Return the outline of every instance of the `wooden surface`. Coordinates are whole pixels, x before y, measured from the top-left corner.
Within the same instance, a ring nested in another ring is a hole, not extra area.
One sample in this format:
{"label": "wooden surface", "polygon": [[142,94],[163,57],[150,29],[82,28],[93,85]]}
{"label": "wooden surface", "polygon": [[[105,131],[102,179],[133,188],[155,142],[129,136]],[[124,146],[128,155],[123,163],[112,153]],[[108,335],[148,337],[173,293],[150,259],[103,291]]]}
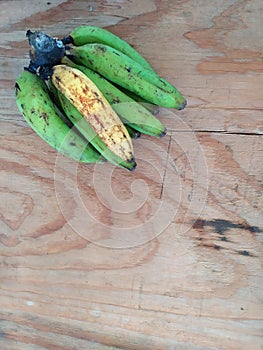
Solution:
{"label": "wooden surface", "polygon": [[[263,205],[263,125],[262,4],[261,0],[177,1],[164,0],[50,1],[0,1],[1,37],[0,53],[1,103],[1,153],[0,304],[0,350],[87,349],[190,350],[213,349],[228,350],[263,349],[262,259]],[[148,59],[159,73],[176,85],[188,100],[188,107],[182,112],[160,109],[159,118],[169,127],[169,134],[160,140],[144,136],[133,143],[139,168],[133,173],[109,165],[79,165],[58,155],[29,128],[17,110],[13,94],[14,81],[28,61],[28,45],[24,35],[27,29],[44,31],[48,34],[61,37],[78,25],[87,23],[106,27],[132,44]]]}

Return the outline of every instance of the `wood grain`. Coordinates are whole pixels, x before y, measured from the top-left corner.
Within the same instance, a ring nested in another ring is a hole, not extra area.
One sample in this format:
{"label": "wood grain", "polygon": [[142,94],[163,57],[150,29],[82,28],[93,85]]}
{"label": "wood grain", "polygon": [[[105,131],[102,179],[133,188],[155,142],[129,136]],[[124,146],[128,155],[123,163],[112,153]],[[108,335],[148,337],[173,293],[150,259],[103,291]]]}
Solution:
{"label": "wood grain", "polygon": [[[0,247],[0,346],[3,350],[81,349],[111,350],[115,349],[144,350],[263,349],[262,317],[263,313],[262,292],[263,173],[262,62],[262,5],[260,0],[221,0],[216,2],[183,0],[177,1],[160,0],[52,1],[21,1],[0,1],[1,62],[0,71],[1,120]],[[86,23],[106,27],[129,42],[146,57],[160,74],[175,84],[188,100],[188,107],[182,112],[160,109],[159,117],[169,128],[168,136],[159,140],[144,136],[134,142],[138,169],[131,174],[110,164],[96,165],[78,164],[57,154],[28,127],[16,107],[13,89],[15,80],[28,61],[28,45],[24,35],[27,29],[42,30],[51,35],[63,37],[75,26]]]}

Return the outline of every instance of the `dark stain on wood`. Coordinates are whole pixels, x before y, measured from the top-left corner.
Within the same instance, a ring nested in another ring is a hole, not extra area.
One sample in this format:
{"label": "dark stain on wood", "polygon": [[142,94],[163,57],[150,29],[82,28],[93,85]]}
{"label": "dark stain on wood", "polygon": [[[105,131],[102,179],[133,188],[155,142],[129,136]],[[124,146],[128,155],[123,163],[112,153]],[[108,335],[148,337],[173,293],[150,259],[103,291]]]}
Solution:
{"label": "dark stain on wood", "polygon": [[[232,230],[241,230],[249,232],[254,234],[263,232],[260,228],[255,226],[251,226],[245,223],[234,223],[228,220],[221,219],[207,220],[199,219],[195,221],[192,227],[199,233],[195,238],[199,243],[200,246],[205,247],[212,248],[218,251],[221,250],[226,250],[230,251],[235,254],[250,257],[255,257],[256,255],[245,249],[234,248],[224,243],[236,244],[237,242],[229,238],[230,232]],[[219,241],[222,243],[220,244],[216,243]]]}
{"label": "dark stain on wood", "polygon": [[[255,226],[251,226],[247,224],[241,223],[243,224],[234,223],[230,221],[222,219],[207,220],[199,219],[193,224],[193,228],[198,229],[198,230],[202,229],[206,226],[212,227],[216,233],[223,236],[228,230],[233,229],[238,229],[247,231],[251,233],[261,233],[263,232],[260,228]],[[227,240],[227,238],[223,238],[223,240]]]}

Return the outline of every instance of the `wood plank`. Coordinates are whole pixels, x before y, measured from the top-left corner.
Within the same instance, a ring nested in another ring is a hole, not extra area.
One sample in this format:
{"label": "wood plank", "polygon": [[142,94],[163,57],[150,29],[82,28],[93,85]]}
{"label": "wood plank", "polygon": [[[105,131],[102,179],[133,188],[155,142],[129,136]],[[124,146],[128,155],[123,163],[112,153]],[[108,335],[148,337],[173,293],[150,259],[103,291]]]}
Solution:
{"label": "wood plank", "polygon": [[[0,347],[4,350],[81,349],[101,350],[130,349],[150,350],[177,349],[189,350],[220,349],[228,350],[263,349],[262,326],[262,287],[263,177],[262,58],[261,1],[220,0],[215,7],[214,2],[183,0],[173,2],[166,0],[52,1],[48,2],[23,0],[0,2],[1,43],[0,47],[1,145],[0,210],[1,216],[0,239]],[[168,127],[168,135],[161,139],[144,136],[134,142],[138,168],[133,174],[109,164],[97,165],[78,164],[57,154],[29,128],[17,110],[13,91],[14,81],[28,60],[28,45],[24,37],[27,28],[43,30],[49,34],[64,36],[74,27],[84,23],[106,27],[132,44],[151,62],[158,72],[177,86],[188,99],[187,109],[179,112],[161,108],[158,116]]]}

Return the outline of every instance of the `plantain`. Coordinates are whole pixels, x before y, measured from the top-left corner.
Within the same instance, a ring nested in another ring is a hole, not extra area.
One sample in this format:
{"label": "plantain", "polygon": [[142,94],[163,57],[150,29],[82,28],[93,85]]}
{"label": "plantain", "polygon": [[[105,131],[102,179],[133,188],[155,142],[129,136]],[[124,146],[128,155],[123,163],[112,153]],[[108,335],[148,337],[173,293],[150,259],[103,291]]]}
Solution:
{"label": "plantain", "polygon": [[110,150],[107,146],[96,133],[95,131],[74,105],[59,91],[58,92],[62,108],[64,112],[72,122],[85,138],[91,142],[94,146],[105,158],[109,160],[114,164],[129,169],[127,170],[132,170],[136,168],[136,163],[129,161],[130,162],[125,161]]}
{"label": "plantain", "polygon": [[87,44],[79,47],[71,47],[69,50],[70,54],[77,58],[82,64],[101,74],[106,78],[119,85],[133,92],[148,101],[159,106],[181,110],[186,106],[186,101],[176,88],[162,78],[160,78],[154,73],[133,60],[133,59],[109,46],[101,44]]}
{"label": "plantain", "polygon": [[[74,123],[66,116],[64,110],[63,112],[63,107],[60,101],[59,94],[59,93],[57,89],[52,82],[53,81],[49,79],[48,81],[48,85],[49,91],[51,98],[59,112],[64,122],[71,127],[74,127]],[[130,136],[130,137],[135,139],[140,137],[140,132],[136,130],[130,126],[125,123],[125,126]],[[76,131],[78,131],[76,127]]]}
{"label": "plantain", "polygon": [[73,63],[69,58],[66,57],[62,59],[62,62],[81,71],[89,78],[93,81],[111,105],[114,110],[120,117],[123,122],[129,124],[129,126],[142,133],[153,136],[160,137],[164,136],[166,133],[166,129],[159,119],[154,116],[146,109],[140,104],[128,96],[123,92],[103,77],[97,73],[86,67],[79,65]]}
{"label": "plantain", "polygon": [[120,119],[96,85],[83,73],[79,70],[62,64],[53,67],[53,72],[51,77],[52,82],[59,91],[59,98],[64,111],[69,118],[83,135],[103,156],[114,164],[131,170],[135,169],[136,165],[133,153],[133,147],[131,139],[127,130]]}
{"label": "plantain", "polygon": [[127,96],[131,98],[134,102],[135,101],[141,105],[149,111],[152,115],[157,116],[159,113],[159,106],[153,104],[134,93],[118,85],[114,84],[114,86],[121,91]]}
{"label": "plantain", "polygon": [[70,35],[61,41],[65,44],[73,44],[76,46],[81,46],[90,43],[99,43],[107,45],[114,48],[128,56],[140,64],[144,67],[154,72],[154,70],[145,58],[140,54],[130,45],[126,41],[122,39],[118,36],[105,29],[98,27],[94,26],[90,26],[81,26],[77,27],[71,31]]}
{"label": "plantain", "polygon": [[17,79],[15,87],[16,102],[19,110],[23,115],[26,121],[35,132],[52,147],[66,156],[78,161],[87,163],[104,162],[103,158],[100,153],[95,150],[93,146],[89,145],[88,142],[75,133],[73,129],[66,125],[57,112],[55,107],[50,98],[46,84],[36,75],[26,70],[24,70]]}

